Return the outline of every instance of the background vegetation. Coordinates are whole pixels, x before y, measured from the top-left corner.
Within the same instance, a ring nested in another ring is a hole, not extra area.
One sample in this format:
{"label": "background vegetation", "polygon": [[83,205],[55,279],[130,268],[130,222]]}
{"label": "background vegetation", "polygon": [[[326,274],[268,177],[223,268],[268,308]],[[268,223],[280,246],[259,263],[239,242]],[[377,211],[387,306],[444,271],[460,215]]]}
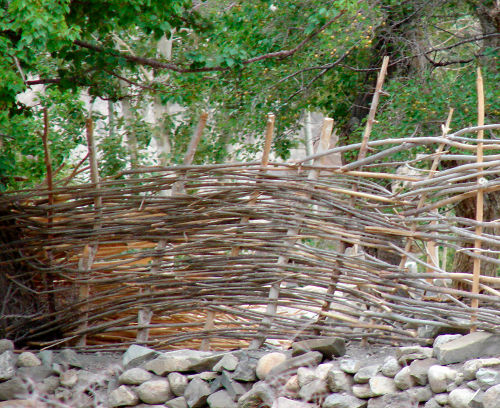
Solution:
{"label": "background vegetation", "polygon": [[[37,186],[46,177],[42,141],[43,111],[48,111],[50,148],[54,170],[62,166],[59,175],[69,174],[72,164],[85,156],[85,119],[91,115],[96,124],[101,175],[112,175],[125,168],[179,162],[202,110],[209,112],[208,128],[195,159],[197,163],[252,159],[260,151],[264,117],[270,110],[277,115],[277,129],[273,149],[278,157],[287,158],[291,148],[302,143],[296,131],[306,111],[319,111],[335,119],[341,143],[358,141],[383,55],[391,56],[388,78],[384,87],[388,95],[383,99],[373,137],[425,135],[438,133],[450,107],[456,108],[452,128],[466,127],[476,122],[475,68],[482,65],[486,88],[486,123],[499,122],[498,85],[499,8],[496,0],[365,0],[191,1],[187,0],[147,1],[2,0],[0,10],[0,127],[0,183],[2,190]],[[27,98],[23,91],[37,92],[37,98]]]}

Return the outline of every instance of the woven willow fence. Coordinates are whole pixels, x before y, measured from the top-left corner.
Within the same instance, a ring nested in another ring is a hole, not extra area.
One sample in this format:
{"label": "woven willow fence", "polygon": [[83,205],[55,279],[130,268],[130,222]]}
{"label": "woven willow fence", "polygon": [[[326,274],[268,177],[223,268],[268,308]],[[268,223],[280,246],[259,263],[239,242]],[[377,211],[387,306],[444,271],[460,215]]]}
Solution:
{"label": "woven willow fence", "polygon": [[[477,127],[438,137],[392,139],[367,142],[365,147],[379,150],[343,167],[323,166],[321,160],[325,155],[360,150],[362,143],[325,150],[298,163],[250,163],[141,169],[95,183],[72,185],[54,184],[51,188],[5,194],[0,197],[0,207],[8,210],[0,217],[3,241],[0,250],[3,276],[11,287],[9,303],[15,294],[35,295],[37,307],[29,317],[4,315],[6,335],[41,346],[73,345],[93,349],[112,349],[138,342],[159,348],[197,347],[219,349],[261,345],[265,341],[285,341],[329,335],[378,343],[428,342],[424,329],[465,331],[477,329],[500,332],[500,277],[465,271],[449,272],[450,259],[461,252],[474,259],[474,265],[500,267],[498,220],[480,221],[455,216],[454,208],[462,199],[500,192],[500,141],[476,138]],[[390,158],[403,149],[415,160],[402,163]],[[421,168],[412,175],[395,173],[396,167]],[[416,156],[417,149],[424,146],[434,153]],[[443,171],[439,165],[453,161],[459,164]],[[399,190],[393,193],[390,184],[399,181]],[[486,125],[481,130],[499,129],[500,125]],[[485,152],[478,162],[477,151]]]}

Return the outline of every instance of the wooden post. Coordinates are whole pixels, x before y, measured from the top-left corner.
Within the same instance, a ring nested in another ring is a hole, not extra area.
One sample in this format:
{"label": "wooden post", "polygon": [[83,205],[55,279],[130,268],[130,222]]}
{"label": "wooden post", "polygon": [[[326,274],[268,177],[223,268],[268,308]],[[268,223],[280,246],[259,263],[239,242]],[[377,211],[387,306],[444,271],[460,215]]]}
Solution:
{"label": "wooden post", "polygon": [[[85,331],[88,327],[88,302],[90,290],[87,273],[91,270],[98,247],[98,240],[85,246],[82,256],[79,262],[79,272],[82,276],[84,283],[80,283],[79,290],[79,302],[85,302],[80,308],[82,315],[83,322],[78,326],[78,331]],[[101,216],[100,212],[102,207],[102,199],[99,193],[100,183],[94,133],[93,121],[91,117],[91,112],[89,112],[89,116],[86,120],[86,134],[87,138],[88,154],[90,165],[90,175],[91,181],[95,186],[97,193],[94,202],[94,210],[95,214],[94,223],[94,230],[100,230],[100,220]],[[78,337],[77,346],[86,346],[86,334],[83,334]]]}
{"label": "wooden post", "polygon": [[[249,347],[251,349],[257,349],[262,346],[266,338],[265,332],[269,327],[272,322],[275,315],[276,315],[281,283],[277,282],[271,285],[268,297],[268,304],[266,310],[266,315],[262,320],[256,338],[251,343]],[[320,142],[317,149],[323,149],[327,150],[333,128],[334,120],[330,118],[325,118],[323,123]],[[289,228],[287,232],[287,236],[291,243],[297,242],[298,228]],[[288,262],[289,258],[285,255],[280,255],[278,258],[277,265],[278,269],[283,268]],[[311,180],[316,180],[319,175],[319,170],[313,169],[309,174],[308,178]],[[314,160],[317,165],[321,159]]]}
{"label": "wooden post", "polygon": [[[475,255],[480,255],[481,245],[482,226],[479,224],[483,222],[484,200],[484,193],[481,184],[481,176],[478,176],[477,181],[476,210],[476,220],[478,224],[475,229],[476,238],[474,244],[474,251]],[[478,66],[477,73],[477,87],[478,109],[478,126],[483,126],[485,113],[484,104],[484,93],[483,80],[480,68]],[[481,258],[475,257],[473,261],[473,270],[472,293],[477,295],[479,292],[479,286],[481,267]],[[478,164],[483,164],[483,145],[484,131],[481,129],[478,133],[478,143],[476,153],[476,160]],[[477,319],[477,312],[476,310],[479,306],[479,299],[474,297],[471,301],[471,307],[473,310],[471,316],[471,332],[476,331],[477,327],[475,323]],[[483,167],[481,166],[477,168],[479,174],[483,171]]]}

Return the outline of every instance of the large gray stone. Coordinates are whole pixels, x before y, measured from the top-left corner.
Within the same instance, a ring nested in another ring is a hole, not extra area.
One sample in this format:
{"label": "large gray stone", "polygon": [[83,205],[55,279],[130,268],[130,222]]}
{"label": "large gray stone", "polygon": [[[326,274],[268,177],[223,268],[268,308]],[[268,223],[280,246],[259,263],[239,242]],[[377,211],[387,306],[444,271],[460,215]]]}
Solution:
{"label": "large gray stone", "polygon": [[0,383],[0,400],[9,400],[19,398],[25,398],[28,394],[28,390],[27,383],[19,378],[15,377],[11,379]]}
{"label": "large gray stone", "polygon": [[210,395],[207,399],[207,403],[210,408],[236,408],[237,404],[232,397],[228,394],[226,390],[220,390]]}
{"label": "large gray stone", "polygon": [[396,357],[398,358],[398,362],[403,366],[408,364],[415,360],[421,360],[431,358],[433,354],[433,349],[429,347],[415,346],[406,346],[404,347],[400,347],[396,349]]}
{"label": "large gray stone", "polygon": [[326,359],[330,359],[334,357],[339,357],[345,355],[346,350],[345,347],[345,342],[343,339],[336,337],[321,337],[323,338],[306,340],[292,343],[292,355],[295,356],[303,354],[310,351],[316,351],[321,352]]}
{"label": "large gray stone", "polygon": [[170,400],[165,403],[165,407],[170,408],[188,408],[187,402],[183,396],[182,396]]}
{"label": "large gray stone", "polygon": [[395,382],[392,378],[384,377],[386,376],[377,375],[369,379],[369,383],[370,389],[374,396],[378,396],[395,393],[398,391]]}
{"label": "large gray stone", "polygon": [[136,391],[138,396],[140,400],[148,404],[160,404],[166,402],[171,396],[169,384],[166,379],[160,379],[158,380],[150,380],[143,383],[137,387]]}
{"label": "large gray stone", "polygon": [[484,332],[473,332],[457,339],[440,345],[434,348],[436,357],[441,364],[447,364],[458,363],[477,358],[500,355],[500,335]]}
{"label": "large gray stone", "polygon": [[64,366],[76,368],[83,368],[82,357],[77,354],[75,350],[71,349],[63,349],[56,355],[54,360],[55,362]]}
{"label": "large gray stone", "polygon": [[322,358],[322,354],[316,351],[312,351],[302,355],[288,359],[283,362],[271,370],[266,377],[266,379],[276,380],[280,378],[284,375],[288,377],[296,373],[299,367],[306,367],[317,366],[321,362]]}
{"label": "large gray stone", "polygon": [[5,381],[10,379],[14,377],[16,370],[16,355],[11,351],[9,350],[4,352],[0,356],[0,381]]}
{"label": "large gray stone", "polygon": [[347,374],[341,370],[333,369],[328,372],[326,379],[327,384],[331,392],[337,393],[342,392],[346,392],[350,391],[353,381],[351,376]]}
{"label": "large gray stone", "polygon": [[399,364],[397,359],[393,356],[387,356],[384,360],[384,361],[380,368],[381,373],[386,376],[392,378],[400,371],[401,367]]}
{"label": "large gray stone", "polygon": [[358,398],[360,398],[365,399],[374,397],[375,395],[372,391],[370,386],[367,382],[366,384],[354,384],[352,387],[352,394]]}
{"label": "large gray stone", "polygon": [[256,375],[258,379],[262,380],[266,379],[269,372],[274,368],[284,362],[287,358],[286,354],[279,352],[271,352],[261,357],[258,361],[256,368]]}
{"label": "large gray stone", "polygon": [[272,406],[272,408],[317,408],[317,405],[308,403],[307,402],[294,400],[283,397],[278,397],[274,402]]}
{"label": "large gray stone", "polygon": [[224,355],[220,361],[213,367],[213,371],[220,372],[224,370],[230,371],[234,371],[237,368],[239,360],[234,354],[229,353]]}
{"label": "large gray stone", "polygon": [[348,358],[340,361],[340,363],[339,368],[343,371],[348,374],[352,374],[353,375],[357,373],[357,372],[361,367],[361,361],[350,358]]}
{"label": "large gray stone", "polygon": [[139,401],[138,395],[127,386],[123,385],[118,388],[114,390],[109,394],[108,399],[108,405],[111,407],[116,407],[129,406],[136,405]]}
{"label": "large gray stone", "polygon": [[238,408],[246,408],[267,407],[271,407],[276,398],[275,390],[266,382],[261,381],[255,384],[252,388],[238,399]]}
{"label": "large gray stone", "polygon": [[258,359],[252,357],[246,353],[243,353],[239,358],[239,362],[237,367],[232,375],[233,379],[238,381],[251,382],[255,381],[257,379],[256,374],[256,370]]}
{"label": "large gray stone", "polygon": [[188,384],[188,380],[186,376],[180,373],[174,372],[170,373],[169,373],[167,377],[169,382],[170,388],[172,392],[175,396],[183,396],[186,388]]}
{"label": "large gray stone", "polygon": [[135,385],[139,385],[152,378],[152,374],[144,369],[137,367],[126,370],[118,378],[119,383],[124,384]]}
{"label": "large gray stone", "polygon": [[14,349],[14,344],[11,340],[5,339],[0,339],[0,354],[2,354],[6,351],[13,351]]}
{"label": "large gray stone", "polygon": [[175,350],[177,351],[165,352],[153,360],[148,362],[144,366],[144,368],[158,375],[164,375],[171,372],[191,372],[189,371],[200,372],[209,370],[222,358],[223,354],[193,350]]}
{"label": "large gray stone", "polygon": [[405,393],[398,393],[394,394],[389,394],[381,396],[376,398],[372,398],[368,401],[367,408],[407,408],[411,407],[416,406],[416,401],[410,399],[410,397]]}
{"label": "large gray stone", "polygon": [[227,371],[223,371],[223,372],[219,378],[221,384],[232,399],[236,401],[242,395],[248,391],[248,388],[244,386],[240,383],[231,378],[231,377]]}
{"label": "large gray stone", "polygon": [[18,368],[16,372],[16,376],[18,376],[24,379],[29,379],[34,382],[41,382],[46,378],[56,373],[50,368],[42,365],[41,366],[27,367],[22,367]]}
{"label": "large gray stone", "polygon": [[323,408],[365,408],[367,405],[367,401],[345,393],[342,394],[332,394],[328,396],[325,400],[322,405]]}
{"label": "large gray stone", "polygon": [[[463,336],[460,334],[445,334],[436,337],[433,343],[433,348],[441,346],[441,345],[459,338]],[[435,357],[435,350],[433,350],[433,353]]]}
{"label": "large gray stone", "polygon": [[407,366],[405,367],[404,367],[398,372],[394,378],[395,383],[397,387],[401,390],[406,390],[410,388],[414,385],[414,381],[412,377],[411,378],[410,368],[411,367]]}
{"label": "large gray stone", "polygon": [[308,383],[301,387],[299,393],[299,397],[303,400],[307,402],[314,402],[324,398],[329,392],[327,385],[325,380],[318,379]]}
{"label": "large gray stone", "polygon": [[376,365],[371,365],[360,368],[354,376],[354,382],[361,384],[366,383],[379,372],[380,368],[380,364],[374,364]]}
{"label": "large gray stone", "polygon": [[475,359],[467,361],[464,364],[462,370],[465,380],[473,380],[476,378],[476,374],[479,369],[483,367],[500,367],[500,358],[486,358],[484,359]]}
{"label": "large gray stone", "polygon": [[500,384],[500,372],[498,369],[482,367],[477,371],[476,376],[477,381],[483,391],[494,385]]}
{"label": "large gray stone", "polygon": [[420,360],[414,360],[410,365],[410,373],[411,377],[415,380],[416,384],[421,385],[426,385],[428,382],[428,371],[430,367],[438,363],[437,359],[431,358]]}
{"label": "large gray stone", "polygon": [[19,356],[16,363],[18,367],[32,367],[39,366],[43,363],[41,361],[34,353],[30,352],[24,352],[19,355]]}
{"label": "large gray stone", "polygon": [[304,386],[306,384],[318,379],[315,370],[309,367],[299,367],[297,371],[297,375],[298,383],[300,387]]}
{"label": "large gray stone", "polygon": [[453,408],[469,408],[469,404],[474,396],[475,392],[467,388],[457,388],[449,393],[448,404]]}
{"label": "large gray stone", "polygon": [[419,402],[426,402],[432,398],[433,394],[433,393],[429,386],[417,386],[419,387],[414,387],[409,389],[405,391],[406,395],[408,395],[410,399]]}
{"label": "large gray stone", "polygon": [[132,368],[137,367],[142,364],[155,358],[159,355],[159,352],[149,348],[135,344],[130,346],[122,356],[122,365],[126,368]]}
{"label": "large gray stone", "polygon": [[498,408],[500,401],[500,385],[495,385],[487,390],[484,394],[482,400],[482,401],[484,408]]}
{"label": "large gray stone", "polygon": [[186,401],[189,408],[198,408],[203,407],[206,403],[208,396],[211,394],[209,385],[204,381],[198,378],[194,378],[188,385],[184,393],[184,397]]}
{"label": "large gray stone", "polygon": [[431,388],[434,393],[441,393],[445,392],[450,384],[454,382],[457,376],[458,372],[450,367],[438,365],[434,365],[429,368],[428,373],[428,378],[429,384]]}

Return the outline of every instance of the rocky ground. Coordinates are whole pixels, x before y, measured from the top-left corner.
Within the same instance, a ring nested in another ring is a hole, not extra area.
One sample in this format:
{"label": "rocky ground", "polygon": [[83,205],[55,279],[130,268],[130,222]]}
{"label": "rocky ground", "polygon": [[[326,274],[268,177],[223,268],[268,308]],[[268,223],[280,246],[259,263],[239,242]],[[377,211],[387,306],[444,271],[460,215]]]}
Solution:
{"label": "rocky ground", "polygon": [[353,345],[346,346],[343,340],[336,338],[324,338],[293,343],[291,350],[241,350],[230,352],[205,352],[190,350],[160,352],[134,344],[124,353],[77,353],[70,349],[38,352],[17,351],[9,340],[0,340],[0,408],[37,407],[141,407],[197,408],[207,406],[211,408],[240,408],[261,407],[284,408],[466,408],[500,408],[500,335],[478,332],[467,335],[445,335],[437,337],[432,347],[381,347],[363,348]]}

